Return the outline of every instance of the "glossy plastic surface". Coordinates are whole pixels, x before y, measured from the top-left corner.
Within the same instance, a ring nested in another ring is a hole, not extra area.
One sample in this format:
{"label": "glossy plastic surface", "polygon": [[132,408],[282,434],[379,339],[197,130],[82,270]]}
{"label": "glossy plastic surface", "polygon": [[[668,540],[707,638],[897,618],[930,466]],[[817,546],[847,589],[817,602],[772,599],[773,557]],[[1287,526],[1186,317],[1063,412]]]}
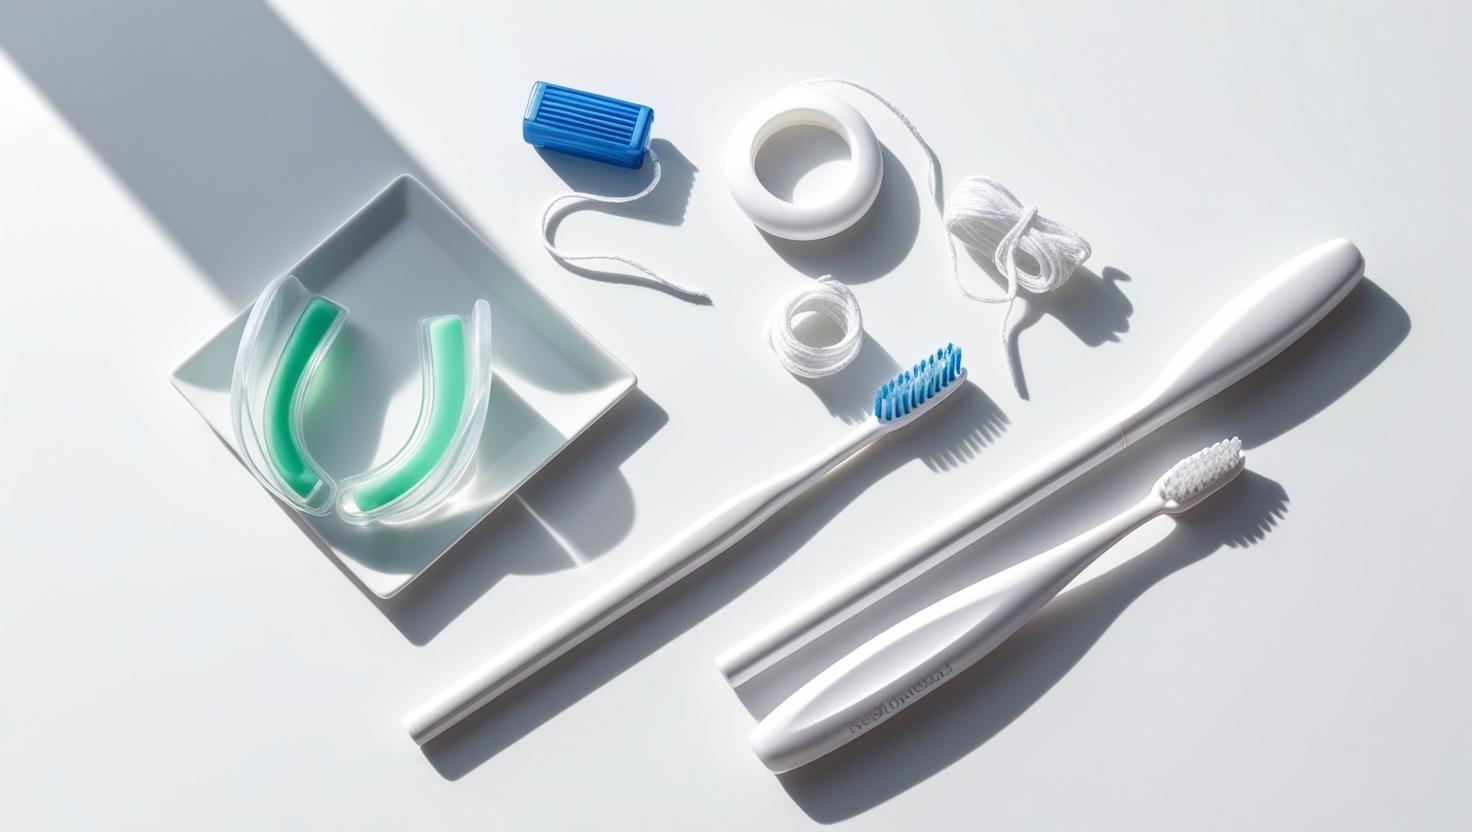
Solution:
{"label": "glossy plastic surface", "polygon": [[[622,573],[405,717],[404,726],[418,744],[426,743],[632,610],[727,550],[811,487],[841,463],[863,450],[879,437],[914,423],[949,399],[966,381],[966,370],[960,366],[960,351],[950,348],[937,352],[936,361],[946,358],[923,375],[912,406],[903,414],[872,418],[859,426],[838,442],[801,463],[729,499]],[[894,381],[879,390],[881,394],[905,393],[904,383],[912,383],[914,375],[902,374],[899,388]],[[881,398],[886,413],[894,402]]]}
{"label": "glossy plastic surface", "polygon": [[630,168],[641,168],[650,138],[654,112],[650,107],[602,95],[538,80],[533,86],[523,119],[523,139],[530,144],[598,161]]}
{"label": "glossy plastic surface", "polygon": [[1342,239],[1325,242],[1297,256],[1259,279],[1210,318],[1167,365],[1158,380],[1136,402],[1048,456],[999,484],[915,536],[903,546],[875,560],[719,656],[715,663],[731,684],[741,686],[927,570],[981,540],[994,529],[1169,420],[1251,372],[1313,326],[1352,289],[1363,275],[1364,259],[1354,244]]}
{"label": "glossy plastic surface", "polygon": [[320,516],[331,512],[336,485],[309,452],[304,439],[305,398],[325,355],[347,318],[346,308],[306,290],[295,276],[286,274],[271,282],[252,306],[235,357],[230,386],[232,427],[240,457],[253,476],[276,497],[306,514]]}
{"label": "glossy plastic surface", "polygon": [[1175,500],[1162,477],[1142,500],[1111,519],[1051,549],[975,583],[914,614],[844,656],[777,706],[750,735],[752,748],[770,769],[779,773],[806,764],[859,737],[949,681],[1002,643],[1075,579],[1089,564],[1135,529],[1160,514],[1178,514],[1200,504],[1242,472],[1244,461],[1238,440],[1230,440],[1203,450],[1194,457],[1212,454],[1224,464],[1198,492]]}
{"label": "glossy plastic surface", "polygon": [[452,494],[472,462],[485,425],[488,399],[493,377],[491,359],[491,311],[488,301],[477,299],[469,321],[453,315],[427,318],[420,322],[420,344],[422,391],[420,413],[408,440],[392,458],[368,472],[342,480],[337,508],[346,521],[360,524],[372,522],[410,523],[434,512]]}
{"label": "glossy plastic surface", "polygon": [[[882,154],[872,129],[859,111],[843,100],[808,87],[798,86],[783,90],[748,113],[732,132],[727,151],[726,172],[728,187],[737,204],[756,226],[771,234],[790,240],[812,240],[833,236],[852,226],[869,210],[879,193],[882,177]],[[815,125],[836,132],[849,147],[851,179],[838,195],[825,202],[810,205],[788,202],[772,194],[761,182],[754,167],[757,155],[766,141],[786,128]]]}
{"label": "glossy plastic surface", "polygon": [[[422,318],[472,310],[477,299],[487,298],[495,310],[494,374],[482,439],[462,485],[441,510],[419,522],[362,527],[333,512],[301,517],[304,532],[368,591],[381,598],[398,594],[635,387],[635,376],[447,206],[412,176],[399,176],[289,270],[310,292],[332,298],[354,312],[349,335],[339,338],[320,371],[333,381],[311,400],[304,425],[313,456],[330,472],[346,475],[367,470],[396,452],[414,428],[423,385],[413,346]],[[248,316],[245,311],[202,344],[172,375],[173,384],[230,448],[245,456],[232,425],[230,398],[232,367]]]}

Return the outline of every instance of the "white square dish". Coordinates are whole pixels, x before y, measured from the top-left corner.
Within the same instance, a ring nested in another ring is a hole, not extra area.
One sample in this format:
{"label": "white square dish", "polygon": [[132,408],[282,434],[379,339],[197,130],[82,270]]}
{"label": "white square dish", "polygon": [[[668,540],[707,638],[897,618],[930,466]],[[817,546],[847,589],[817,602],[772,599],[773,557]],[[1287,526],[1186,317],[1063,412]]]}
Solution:
{"label": "white square dish", "polygon": [[[517,271],[442,201],[410,175],[395,180],[290,270],[308,290],[328,297],[349,309],[346,327],[330,349],[314,383],[305,427],[307,444],[325,471],[337,478],[367,470],[392,455],[411,432],[419,403],[418,320],[429,315],[466,314],[478,297],[492,304],[492,383],[486,421],[476,458],[452,504],[424,521],[402,526],[353,526],[332,515],[319,518],[286,509],[371,592],[385,599],[398,593],[636,385],[635,376]],[[228,446],[239,453],[230,419],[230,380],[236,351],[249,307],[177,368],[170,380]]]}

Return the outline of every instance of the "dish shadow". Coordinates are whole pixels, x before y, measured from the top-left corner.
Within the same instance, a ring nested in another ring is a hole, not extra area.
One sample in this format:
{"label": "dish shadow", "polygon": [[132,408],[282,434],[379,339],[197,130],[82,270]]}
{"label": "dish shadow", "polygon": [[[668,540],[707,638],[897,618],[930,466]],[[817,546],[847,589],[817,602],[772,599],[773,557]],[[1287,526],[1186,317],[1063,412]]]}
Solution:
{"label": "dish shadow", "polygon": [[[698,169],[674,144],[665,139],[656,139],[650,142],[651,151],[657,153],[661,167],[660,183],[651,193],[633,202],[609,203],[568,200],[555,210],[548,224],[548,236],[554,240],[562,223],[569,215],[581,211],[593,211],[674,226],[683,224]],[[570,190],[604,196],[621,196],[634,193],[647,185],[652,175],[652,166],[646,164],[636,171],[537,147],[537,152]],[[552,255],[562,267],[575,274],[599,281],[645,286],[697,305],[710,305],[710,299],[690,295],[652,280],[636,272],[616,271],[588,267]],[[568,253],[580,255],[585,252],[575,250]]]}
{"label": "dish shadow", "polygon": [[883,177],[879,193],[873,205],[855,225],[832,237],[807,241],[786,240],[761,230],[761,235],[772,249],[788,264],[809,277],[831,276],[848,284],[864,283],[888,274],[901,264],[914,245],[919,229],[920,201],[913,181],[904,167],[887,147],[882,147]]}
{"label": "dish shadow", "polygon": [[13,3],[0,5],[0,46],[221,293],[238,309],[251,301],[269,278],[282,273],[396,176],[409,171],[443,198],[448,194],[279,17],[262,2],[142,4]]}
{"label": "dish shadow", "polygon": [[[412,644],[425,645],[506,576],[553,572],[585,564],[615,547],[630,531],[636,511],[631,487],[618,469],[668,421],[668,414],[637,387],[521,487],[514,495],[489,515],[402,592],[387,600],[365,593]],[[588,505],[598,505],[597,512],[581,510]]]}
{"label": "dish shadow", "polygon": [[1168,576],[1224,548],[1245,548],[1261,540],[1287,515],[1288,495],[1277,482],[1249,471],[1209,501],[1176,519],[1176,526],[1163,541],[1103,574],[1063,593],[994,651],[916,706],[901,712],[865,736],[807,766],[779,776],[783,788],[810,817],[822,823],[837,823],[883,803],[980,748],[1034,705],[1070,671],[1135,599]]}
{"label": "dish shadow", "polygon": [[593,637],[453,729],[421,748],[427,759],[445,779],[458,779],[701,621],[746,590],[798,550],[860,494],[898,468],[917,459],[937,472],[975,458],[1005,430],[1008,420],[996,403],[973,383],[967,382],[946,406],[927,416],[924,430],[899,432],[881,439],[817,487],[798,497],[791,506],[711,563]]}

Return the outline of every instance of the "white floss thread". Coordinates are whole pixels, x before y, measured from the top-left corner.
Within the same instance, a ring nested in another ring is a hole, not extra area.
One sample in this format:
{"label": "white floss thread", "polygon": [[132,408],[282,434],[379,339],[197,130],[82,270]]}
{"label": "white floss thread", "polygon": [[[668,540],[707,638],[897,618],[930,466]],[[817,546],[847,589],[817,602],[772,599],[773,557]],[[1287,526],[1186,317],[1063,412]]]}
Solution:
{"label": "white floss thread", "polygon": [[[804,287],[791,294],[781,302],[769,331],[769,344],[783,366],[794,375],[810,379],[822,378],[837,373],[852,362],[862,347],[863,323],[857,300],[852,291],[843,283],[826,276],[809,287]],[[817,347],[802,342],[794,332],[794,318],[805,313],[821,314],[833,321],[844,333],[835,344]]]}
{"label": "white floss thread", "polygon": [[664,277],[638,261],[615,253],[597,252],[568,253],[556,247],[551,238],[550,227],[556,208],[565,201],[578,200],[607,204],[619,204],[630,203],[646,196],[656,188],[661,178],[661,165],[654,150],[650,148],[646,151],[653,168],[651,181],[641,190],[631,195],[612,197],[574,191],[558,195],[547,202],[541,216],[541,230],[543,245],[551,256],[566,263],[579,261],[604,260],[622,263],[636,270],[655,283],[687,297],[708,300],[709,296],[705,292],[679,284]]}
{"label": "white floss thread", "polygon": [[[1021,389],[1020,369],[1010,343],[1012,309],[1020,289],[1037,294],[1053,291],[1065,284],[1077,267],[1091,255],[1091,247],[1080,235],[1060,223],[1039,215],[1036,206],[1024,206],[1009,190],[994,180],[977,175],[960,181],[948,202],[942,204],[937,189],[939,174],[939,159],[916,127],[896,106],[870,87],[837,76],[804,80],[800,85],[839,84],[864,92],[891,112],[906,127],[928,158],[928,190],[937,207],[945,232],[953,278],[959,290],[970,299],[988,303],[1006,303],[1000,339],[1016,386]],[[998,270],[1008,280],[1007,294],[1000,297],[980,296],[969,289],[961,279],[953,234],[969,247],[991,256]],[[1016,263],[1018,250],[1032,257],[1040,271],[1030,274]]]}
{"label": "white floss thread", "polygon": [[[986,303],[1005,303],[1001,333],[1001,343],[1015,382],[1020,383],[1020,370],[1010,343],[1012,310],[1020,289],[1036,294],[1051,292],[1065,284],[1078,266],[1091,255],[1089,242],[1068,227],[1040,215],[1036,205],[1025,206],[1001,183],[981,175],[964,178],[953,190],[943,212],[953,276],[958,287],[968,298]],[[970,290],[960,278],[953,236],[969,247],[984,253],[989,252],[998,271],[1008,282],[1005,296],[979,295]],[[1034,274],[1018,264],[1018,251],[1030,256],[1038,269]]]}

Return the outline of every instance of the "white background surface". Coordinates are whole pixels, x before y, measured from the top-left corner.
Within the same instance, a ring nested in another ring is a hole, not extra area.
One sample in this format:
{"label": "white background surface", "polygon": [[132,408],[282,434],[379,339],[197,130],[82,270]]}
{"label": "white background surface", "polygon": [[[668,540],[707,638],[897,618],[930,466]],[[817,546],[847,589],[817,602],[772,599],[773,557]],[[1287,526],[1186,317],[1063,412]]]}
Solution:
{"label": "white background surface", "polygon": [[[895,829],[955,823],[988,828],[1451,829],[1472,825],[1464,472],[1469,462],[1465,250],[1472,128],[1466,10],[1452,3],[975,4],[647,4],[11,3],[0,5],[0,420],[7,456],[0,511],[0,795],[9,828],[460,828]],[[397,602],[378,605],[302,536],[167,384],[169,371],[283,269],[400,171],[420,175],[640,376],[641,390]],[[1134,560],[1068,596],[986,662],[876,733],[809,771],[776,779],[745,748],[752,719],[710,664],[715,653],[1131,398],[1202,319],[1258,275],[1305,247],[1333,235],[1353,238],[1368,256],[1368,280],[1319,329],[1278,361],[867,618],[878,623],[1055,542],[1129,503],[1173,460],[1226,433],[1244,437],[1252,475],[1177,527],[1160,520],[1116,550]],[[963,302],[949,280],[918,152],[893,119],[857,97],[887,149],[885,190],[866,225],[832,245],[767,242],[729,202],[720,171],[727,132],[738,116],[786,83],[818,74],[862,79],[901,105],[937,148],[948,184],[985,172],[1092,241],[1091,272],[1019,315],[1030,400],[1013,392],[996,344],[999,309]],[[948,339],[964,344],[978,389],[922,429],[881,447],[685,584],[423,754],[398,727],[403,712],[669,536],[714,502],[830,440],[883,376]],[[540,202],[566,186],[628,193],[646,176],[533,152],[518,136],[525,93],[543,78],[652,104],[669,179],[646,206],[568,217],[558,238],[569,247],[611,246],[712,292],[713,306],[694,307],[652,290],[579,278],[549,262],[533,233]],[[872,338],[855,367],[814,390],[783,373],[762,342],[768,312],[781,294],[830,270],[856,289]]]}

